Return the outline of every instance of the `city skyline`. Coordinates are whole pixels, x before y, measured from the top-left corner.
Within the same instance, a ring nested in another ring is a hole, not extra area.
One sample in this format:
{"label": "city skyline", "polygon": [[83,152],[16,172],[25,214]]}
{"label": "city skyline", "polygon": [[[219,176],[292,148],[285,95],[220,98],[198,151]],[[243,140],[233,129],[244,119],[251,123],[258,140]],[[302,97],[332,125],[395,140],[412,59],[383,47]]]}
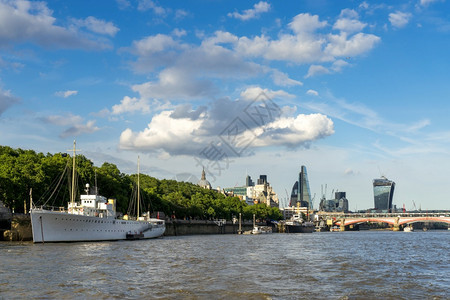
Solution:
{"label": "city skyline", "polygon": [[213,188],[241,186],[249,173],[253,178],[264,173],[282,202],[288,197],[302,165],[307,166],[311,197],[315,195],[314,208],[318,208],[323,184],[328,186],[327,199],[337,190],[346,192],[350,210],[373,208],[372,180],[384,176],[397,183],[392,204],[412,211],[414,203],[424,209],[450,209],[450,203],[444,188],[448,182],[450,129],[448,116],[450,29],[449,2],[442,0],[417,0],[399,3],[372,1],[203,1],[181,1],[121,0],[106,2],[79,1],[75,2],[0,0],[0,145],[51,153],[66,152],[75,138],[82,154],[99,166],[105,161],[116,164],[123,173],[135,173],[136,156],[141,155],[141,172],[159,178],[174,179],[187,172],[199,177],[203,167]]}

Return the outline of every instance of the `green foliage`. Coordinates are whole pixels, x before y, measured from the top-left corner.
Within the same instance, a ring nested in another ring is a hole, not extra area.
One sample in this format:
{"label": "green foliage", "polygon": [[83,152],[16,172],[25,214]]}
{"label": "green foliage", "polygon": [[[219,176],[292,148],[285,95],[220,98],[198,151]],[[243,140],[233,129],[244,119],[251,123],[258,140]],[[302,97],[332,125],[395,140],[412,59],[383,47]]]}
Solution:
{"label": "green foliage", "polygon": [[[15,149],[5,146],[0,146],[0,199],[7,206],[18,212],[24,212],[24,202],[29,209],[29,192],[32,188],[34,202],[39,205],[66,206],[70,199],[69,178],[62,179],[61,174],[71,174],[72,158],[67,155],[59,153],[46,155],[29,150]],[[196,185],[190,183],[164,179],[160,180],[144,174],[140,174],[140,193],[142,201],[142,211],[163,211],[167,217],[174,215],[178,218],[207,219],[213,219],[217,218],[230,220],[234,216],[238,216],[241,212],[244,219],[252,219],[254,213],[257,219],[281,219],[282,216],[278,208],[267,207],[264,203],[250,206],[236,197],[228,197],[214,190],[206,190]],[[137,181],[137,175],[128,175],[120,172],[116,165],[106,162],[100,167],[95,167],[91,161],[82,155],[77,155],[77,177],[79,184],[76,191],[77,195],[82,194],[87,183],[93,188],[97,182],[100,194],[108,198],[116,199],[117,211],[127,214],[128,206],[134,185]],[[53,190],[60,180],[61,190]],[[49,194],[53,194],[53,198],[49,201]]]}

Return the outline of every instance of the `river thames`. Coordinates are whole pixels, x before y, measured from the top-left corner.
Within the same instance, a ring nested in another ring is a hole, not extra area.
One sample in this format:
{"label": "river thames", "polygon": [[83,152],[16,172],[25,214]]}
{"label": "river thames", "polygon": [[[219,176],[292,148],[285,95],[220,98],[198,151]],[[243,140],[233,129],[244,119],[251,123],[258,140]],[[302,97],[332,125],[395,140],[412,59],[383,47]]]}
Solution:
{"label": "river thames", "polygon": [[40,244],[0,242],[0,299],[23,299],[28,298],[51,299],[375,299],[450,299],[450,231],[443,231],[411,232],[372,231],[298,234],[233,235],[205,235],[170,237],[152,240],[108,242]]}

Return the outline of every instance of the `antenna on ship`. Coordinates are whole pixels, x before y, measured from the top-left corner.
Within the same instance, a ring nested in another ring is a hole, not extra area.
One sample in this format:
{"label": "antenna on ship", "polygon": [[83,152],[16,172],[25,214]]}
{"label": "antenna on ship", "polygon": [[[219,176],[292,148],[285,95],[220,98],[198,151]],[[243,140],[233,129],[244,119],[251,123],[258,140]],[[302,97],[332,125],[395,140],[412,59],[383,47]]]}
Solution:
{"label": "antenna on ship", "polygon": [[95,195],[98,195],[98,191],[97,178],[97,172],[95,169]]}

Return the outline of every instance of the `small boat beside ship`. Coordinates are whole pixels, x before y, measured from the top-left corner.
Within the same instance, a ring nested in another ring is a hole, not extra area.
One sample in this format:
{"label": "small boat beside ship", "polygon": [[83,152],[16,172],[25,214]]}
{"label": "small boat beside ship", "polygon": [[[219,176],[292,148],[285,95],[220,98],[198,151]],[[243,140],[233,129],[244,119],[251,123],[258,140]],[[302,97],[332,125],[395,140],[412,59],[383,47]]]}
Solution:
{"label": "small boat beside ship", "polygon": [[[115,199],[108,199],[96,193],[90,194],[90,188],[88,183],[86,186],[85,195],[80,195],[79,202],[75,201],[74,186],[75,168],[73,167],[71,196],[71,200],[68,204],[67,209],[42,206],[35,206],[32,200],[30,212],[31,218],[33,243],[58,242],[95,241],[157,238],[163,235],[165,231],[165,221],[157,218],[151,218],[148,212],[139,217],[139,208],[136,219],[125,217],[121,219],[117,218],[116,203]],[[75,165],[75,141],[74,143],[73,166]]]}
{"label": "small boat beside ship", "polygon": [[272,227],[270,226],[262,226],[256,225],[252,230],[251,234],[265,234],[272,233]]}
{"label": "small boat beside ship", "polygon": [[409,226],[405,226],[403,230],[405,232],[413,232],[414,230],[413,226],[411,225],[407,225]]}

